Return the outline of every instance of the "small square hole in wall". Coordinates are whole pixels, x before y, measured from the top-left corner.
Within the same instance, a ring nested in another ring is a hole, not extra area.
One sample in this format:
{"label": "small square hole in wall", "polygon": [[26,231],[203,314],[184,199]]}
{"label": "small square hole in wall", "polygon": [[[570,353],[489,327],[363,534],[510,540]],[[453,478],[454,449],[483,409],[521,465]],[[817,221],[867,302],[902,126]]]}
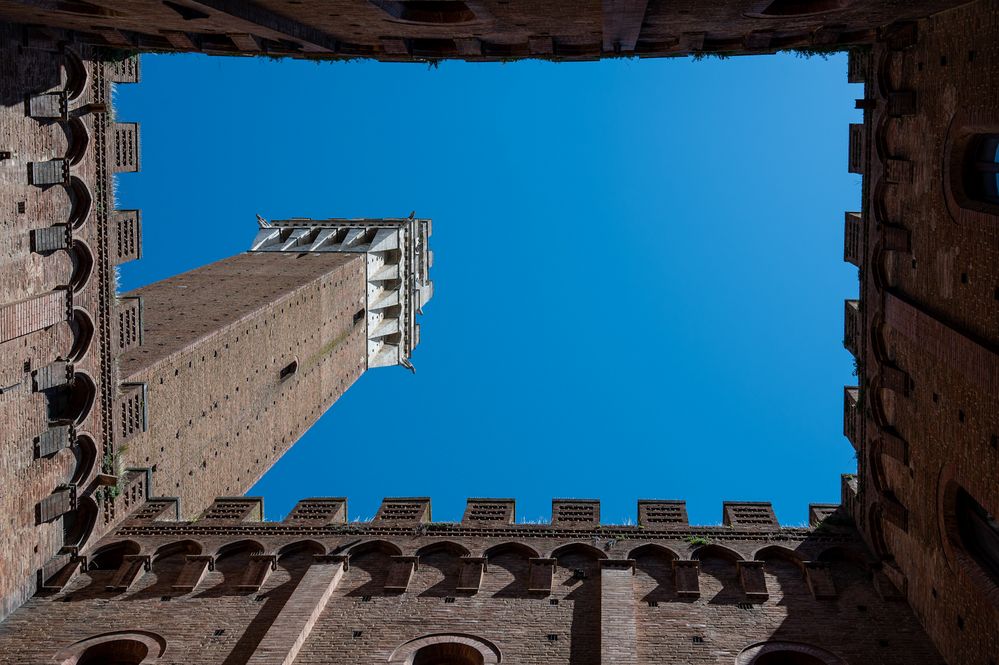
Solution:
{"label": "small square hole in wall", "polygon": [[965,420],[965,414],[963,410],[959,410],[958,413],[958,418],[959,422],[963,423]]}
{"label": "small square hole in wall", "polygon": [[555,606],[559,605],[559,600],[557,599],[551,599],[550,598],[549,603],[551,606]]}
{"label": "small square hole in wall", "polygon": [[648,601],[648,607],[652,608],[657,607],[659,605],[658,601],[653,600],[649,600],[651,601]]}
{"label": "small square hole in wall", "polygon": [[992,435],[990,441],[990,446],[994,449],[999,449],[999,435]]}
{"label": "small square hole in wall", "polygon": [[161,602],[166,602],[171,600],[173,598],[170,596],[161,596]]}
{"label": "small square hole in wall", "polygon": [[968,284],[969,280],[968,275],[967,273],[962,273],[960,278],[962,284]]}
{"label": "small square hole in wall", "polygon": [[691,641],[695,644],[701,644],[705,642],[704,638],[701,636],[693,636]]}
{"label": "small square hole in wall", "polygon": [[867,612],[867,608],[868,609],[866,605],[857,605],[857,611],[863,613],[863,612]]}
{"label": "small square hole in wall", "polygon": [[225,629],[217,629],[213,632],[214,636],[221,636],[225,634]]}
{"label": "small square hole in wall", "polygon": [[976,55],[977,55],[975,50],[970,50],[968,53],[968,62],[972,62],[976,59]]}
{"label": "small square hole in wall", "polygon": [[752,610],[754,606],[750,603],[737,603],[737,607],[740,609],[745,610]]}
{"label": "small square hole in wall", "polygon": [[879,639],[878,642],[879,647],[887,647],[890,645],[889,644],[888,640],[883,639]]}
{"label": "small square hole in wall", "polygon": [[445,597],[444,599],[444,603],[447,604],[451,604],[455,603],[455,597]]}
{"label": "small square hole in wall", "polygon": [[546,639],[550,642],[558,641],[558,635],[556,634],[548,634]]}
{"label": "small square hole in wall", "polygon": [[26,211],[26,203],[22,201],[17,203],[17,213],[20,214],[24,214]]}
{"label": "small square hole in wall", "polygon": [[940,58],[940,65],[943,66],[947,66],[948,62],[948,59],[946,55],[941,55]]}
{"label": "small square hole in wall", "polygon": [[353,630],[352,633],[352,638],[356,639],[361,637],[363,631],[359,630]]}
{"label": "small square hole in wall", "polygon": [[365,595],[361,597],[361,602],[370,602],[372,598],[370,595]]}
{"label": "small square hole in wall", "polygon": [[937,403],[939,400],[939,396],[938,394],[934,392],[932,395],[932,399],[934,403]]}
{"label": "small square hole in wall", "polygon": [[964,620],[962,616],[958,615],[957,618],[957,625],[960,630],[964,630]]}

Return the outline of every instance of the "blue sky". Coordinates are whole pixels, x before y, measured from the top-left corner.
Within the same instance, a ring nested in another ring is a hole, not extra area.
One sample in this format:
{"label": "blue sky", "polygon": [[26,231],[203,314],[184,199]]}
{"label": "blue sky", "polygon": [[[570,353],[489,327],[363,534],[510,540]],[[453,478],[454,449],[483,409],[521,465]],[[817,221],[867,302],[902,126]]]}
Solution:
{"label": "blue sky", "polygon": [[808,502],[838,502],[840,474],[856,468],[852,449],[842,434],[842,385],[853,382],[851,357],[843,348],[843,300],[857,293],[857,271],[842,262],[843,212],[860,208],[861,178],[847,173],[848,123],[862,120],[852,103],[863,91],[846,83],[846,56],[804,59],[786,55],[724,60],[613,60],[596,63],[420,64],[322,63],[178,55],[143,55],[141,84],[117,88],[118,118],[141,123],[142,170],[119,177],[119,205],[143,210],[144,258],[122,267],[123,291],[244,251],[254,235],[255,217],[406,216],[411,210],[434,219],[435,298],[425,310],[415,376],[400,368],[370,370],[249,493],[264,496],[268,519],[281,519],[300,497],[348,496],[351,517],[371,518],[383,496],[432,496],[434,520],[460,520],[467,496],[515,497],[519,519],[548,519],[552,497],[601,498],[604,523],[634,520],[638,498],[686,498],[692,523],[718,524],[723,500],[770,500],[785,525],[805,522]]}

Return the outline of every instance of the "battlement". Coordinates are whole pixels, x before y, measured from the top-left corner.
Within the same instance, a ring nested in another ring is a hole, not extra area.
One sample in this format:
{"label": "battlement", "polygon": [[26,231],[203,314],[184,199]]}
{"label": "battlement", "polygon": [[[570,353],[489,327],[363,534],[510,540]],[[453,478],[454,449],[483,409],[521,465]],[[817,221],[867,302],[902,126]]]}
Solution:
{"label": "battlement", "polygon": [[333,218],[324,220],[300,218],[270,222],[259,219],[260,227],[249,252],[282,252],[299,254],[336,252],[365,254],[366,286],[365,319],[367,331],[367,366],[372,367],[400,365],[412,368],[409,358],[420,339],[420,329],[416,316],[433,296],[433,284],[428,273],[434,260],[428,244],[433,229],[431,219],[408,218],[362,219]]}
{"label": "battlement", "polygon": [[263,521],[263,500],[258,497],[220,497],[197,519],[187,523],[168,516],[181,514],[166,505],[178,499],[166,498],[151,499],[158,507],[152,512],[137,511],[128,525],[135,528],[143,524],[175,521],[191,528],[207,527],[214,529],[220,525],[252,525],[256,528],[324,528],[374,531],[407,529],[422,531],[438,529],[544,531],[611,531],[615,532],[678,531],[697,533],[769,533],[818,527],[830,517],[832,523],[843,525],[847,522],[836,504],[809,504],[809,526],[800,524],[781,526],[769,502],[723,502],[720,525],[691,525],[688,521],[685,500],[638,500],[637,505],[637,521],[628,520],[623,523],[602,523],[599,500],[557,498],[552,500],[550,521],[517,520],[515,500],[510,498],[468,498],[461,522],[432,522],[431,498],[425,497],[386,497],[371,520],[349,520],[348,499],[343,497],[322,497],[301,499],[281,523]]}

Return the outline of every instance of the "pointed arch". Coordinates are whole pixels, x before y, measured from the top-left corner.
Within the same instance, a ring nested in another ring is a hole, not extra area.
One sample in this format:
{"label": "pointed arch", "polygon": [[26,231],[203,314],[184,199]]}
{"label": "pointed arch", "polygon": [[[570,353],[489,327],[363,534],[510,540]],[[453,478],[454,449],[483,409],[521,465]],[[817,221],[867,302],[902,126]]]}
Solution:
{"label": "pointed arch", "polygon": [[93,498],[88,496],[80,499],[76,510],[66,514],[63,518],[64,546],[69,547],[82,547],[88,542],[96,524],[99,508]]}
{"label": "pointed arch", "polygon": [[575,542],[563,545],[556,548],[551,552],[551,558],[557,558],[573,554],[582,555],[594,559],[608,559],[607,554],[598,548],[588,544]]}
{"label": "pointed arch", "polygon": [[467,548],[460,544],[452,541],[440,541],[426,545],[418,549],[415,553],[418,556],[426,555],[444,551],[459,557],[464,556],[470,556],[470,552]]}
{"label": "pointed arch", "polygon": [[714,544],[707,544],[696,548],[691,554],[691,559],[702,560],[705,558],[718,558],[729,561],[733,563],[745,560],[743,556],[734,550],[722,545]]}
{"label": "pointed arch", "polygon": [[389,541],[378,539],[359,543],[349,548],[346,552],[349,556],[353,557],[365,554],[371,552],[380,552],[391,555],[402,555],[403,553],[400,547]]}
{"label": "pointed arch", "polygon": [[66,285],[75,293],[79,293],[89,282],[94,269],[94,255],[88,244],[82,240],[74,237],[71,247],[68,251],[72,262],[72,273]]}
{"label": "pointed arch", "polygon": [[67,358],[76,363],[83,360],[88,354],[94,335],[95,329],[92,318],[86,310],[80,307],[74,307],[70,324],[73,335],[73,342]]}
{"label": "pointed arch", "polygon": [[658,556],[666,558],[668,560],[676,560],[681,559],[679,555],[671,549],[663,545],[654,543],[648,543],[639,546],[631,550],[628,554],[627,559],[634,559],[649,556]]}
{"label": "pointed arch", "polygon": [[244,552],[253,553],[264,553],[265,547],[258,541],[250,539],[244,539],[222,545],[216,551],[215,555],[216,561]]}
{"label": "pointed arch", "polygon": [[50,422],[71,422],[79,425],[86,421],[92,411],[97,395],[97,387],[93,379],[85,372],[77,370],[74,374],[70,383],[48,391],[48,414]]}
{"label": "pointed arch", "polygon": [[765,561],[769,559],[779,559],[792,564],[804,574],[804,559],[795,551],[779,545],[769,545],[759,549],[754,553],[753,559],[759,561]]}
{"label": "pointed arch", "polygon": [[73,101],[80,97],[86,89],[89,77],[88,72],[80,56],[72,49],[72,48],[66,47],[63,50],[63,63],[66,73],[66,81],[64,89],[67,94],[68,100]]}
{"label": "pointed arch", "polygon": [[156,549],[152,557],[154,563],[163,558],[177,554],[186,554],[197,555],[202,553],[204,549],[201,543],[192,539],[186,539],[169,543],[162,545]]}
{"label": "pointed arch", "polygon": [[114,570],[120,567],[124,556],[129,555],[137,555],[141,553],[141,545],[135,541],[129,540],[118,541],[102,546],[93,552],[88,558],[87,570]]}
{"label": "pointed arch", "polygon": [[503,554],[510,553],[516,553],[526,558],[541,558],[540,552],[525,543],[517,542],[506,542],[489,547],[484,551],[483,556],[489,558]]}
{"label": "pointed arch", "polygon": [[90,144],[90,134],[85,124],[80,117],[74,116],[67,121],[66,130],[69,136],[69,143],[65,157],[69,161],[71,165],[76,165],[80,163],[86,154]]}
{"label": "pointed arch", "polygon": [[82,227],[89,219],[93,206],[93,195],[88,185],[83,180],[72,174],[67,190],[69,194],[71,203],[71,212],[68,222],[74,230]]}
{"label": "pointed arch", "polygon": [[73,451],[76,458],[76,467],[71,483],[79,487],[84,486],[91,476],[96,465],[97,453],[97,446],[90,434],[86,433],[81,433],[77,435]]}
{"label": "pointed arch", "polygon": [[328,549],[321,543],[315,540],[309,539],[291,542],[283,546],[278,550],[277,555],[279,559],[289,555],[305,552],[309,552],[316,555],[325,555]]}

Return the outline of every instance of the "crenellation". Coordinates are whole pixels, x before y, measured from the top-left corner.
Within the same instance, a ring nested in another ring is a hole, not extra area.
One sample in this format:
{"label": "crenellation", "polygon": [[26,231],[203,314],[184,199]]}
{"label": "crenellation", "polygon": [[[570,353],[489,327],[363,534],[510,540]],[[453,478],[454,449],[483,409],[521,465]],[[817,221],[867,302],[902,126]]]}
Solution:
{"label": "crenellation", "polygon": [[[997,0],[679,2],[583,2],[342,0],[332,13],[315,2],[175,2],[60,3],[57,13],[36,3],[0,2],[0,90],[13,102],[0,107],[0,208],[8,212],[0,241],[0,487],[0,618],[0,662],[329,664],[668,663],[939,665],[943,662],[993,665],[999,658],[999,578],[996,574],[999,390],[996,161],[999,144]],[[549,523],[516,523],[515,499],[469,498],[461,522],[433,522],[429,497],[386,498],[371,522],[349,522],[345,497],[303,498],[282,522],[265,522],[262,498],[241,496],[368,368],[399,365],[412,371],[422,309],[433,296],[431,221],[420,217],[259,220],[249,252],[120,296],[115,291],[115,267],[142,255],[141,213],[114,209],[114,175],[138,170],[142,158],[138,123],[115,120],[111,86],[140,80],[139,50],[397,61],[545,59],[560,60],[774,53],[787,48],[803,54],[848,50],[847,81],[865,86],[855,105],[864,119],[845,128],[846,169],[860,177],[862,205],[843,219],[843,258],[858,268],[859,292],[843,294],[843,345],[854,357],[858,385],[843,387],[843,433],[856,452],[858,471],[841,477],[841,504],[810,504],[808,527],[781,527],[769,502],[724,502],[722,525],[690,526],[684,501],[639,500],[636,521],[603,525],[597,499],[554,499]]]}

